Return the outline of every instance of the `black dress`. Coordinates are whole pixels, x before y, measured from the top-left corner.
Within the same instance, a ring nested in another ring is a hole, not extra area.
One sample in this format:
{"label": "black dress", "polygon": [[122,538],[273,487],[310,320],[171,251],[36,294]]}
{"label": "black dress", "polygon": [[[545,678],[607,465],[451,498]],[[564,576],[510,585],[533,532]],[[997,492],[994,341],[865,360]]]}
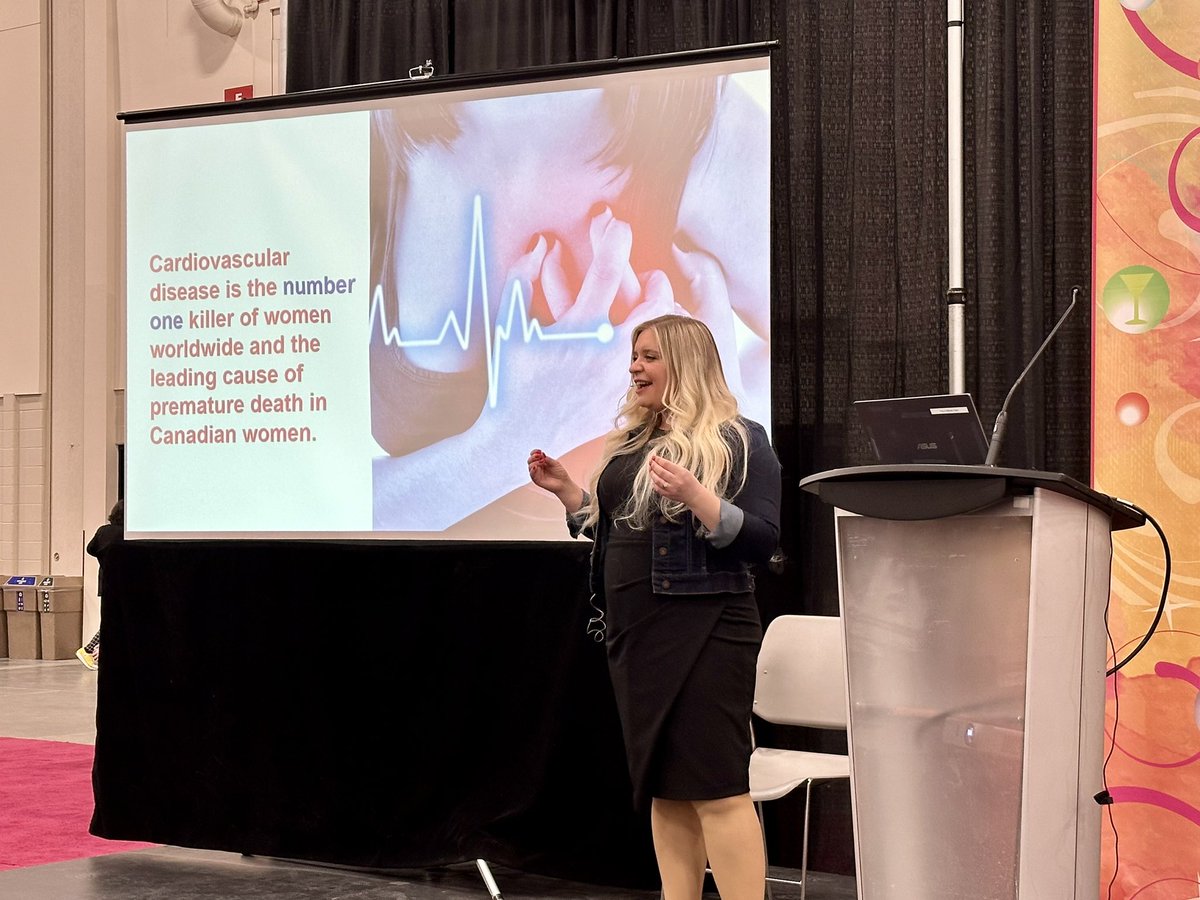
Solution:
{"label": "black dress", "polygon": [[[750,725],[756,661],[762,632],[756,603],[752,592],[673,596],[653,593],[650,585],[652,549],[650,529],[636,530],[621,521],[613,521],[604,555],[604,591],[606,603],[608,661],[626,747],[636,807],[644,808],[653,797],[676,800],[710,800],[747,793],[750,750]],[[610,518],[629,493],[637,467],[644,463],[644,453],[612,459],[596,486],[602,516]]]}

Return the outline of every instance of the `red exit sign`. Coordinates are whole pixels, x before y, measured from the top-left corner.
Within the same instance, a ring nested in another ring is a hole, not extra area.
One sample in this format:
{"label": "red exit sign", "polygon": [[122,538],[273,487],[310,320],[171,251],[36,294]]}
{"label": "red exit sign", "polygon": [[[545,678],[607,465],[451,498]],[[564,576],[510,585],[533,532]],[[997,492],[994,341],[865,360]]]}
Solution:
{"label": "red exit sign", "polygon": [[228,88],[224,90],[224,98],[225,102],[234,102],[249,99],[253,97],[253,85],[245,85],[238,87]]}

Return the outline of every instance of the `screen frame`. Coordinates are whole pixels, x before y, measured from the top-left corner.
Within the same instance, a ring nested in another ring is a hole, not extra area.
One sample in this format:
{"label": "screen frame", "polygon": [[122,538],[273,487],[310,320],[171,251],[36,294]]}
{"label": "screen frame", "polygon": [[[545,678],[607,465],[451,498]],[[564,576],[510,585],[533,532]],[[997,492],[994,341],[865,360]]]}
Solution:
{"label": "screen frame", "polygon": [[779,48],[779,41],[761,42],[626,58],[618,57],[496,71],[401,79],[264,96],[241,100],[118,112],[116,118],[128,125],[146,124],[174,120],[238,113],[248,113],[363,101],[370,101],[412,95],[576,78],[619,71],[634,71],[705,62],[715,62],[767,55]]}
{"label": "screen frame", "polygon": [[[568,80],[620,72],[624,73],[756,58],[770,58],[779,45],[776,40],[628,58],[618,57],[516,69],[419,78],[409,78],[265,96],[244,100],[118,112],[116,116],[129,132],[197,119],[254,118],[260,113],[269,117],[289,110],[318,109],[325,106],[370,103],[403,97]],[[131,531],[128,536],[139,541],[218,540],[254,541],[379,543],[390,541],[409,544],[482,543],[545,543],[548,539],[514,539],[440,538],[381,529],[370,531],[228,531]],[[128,292],[125,282],[126,253],[122,253],[122,297]],[[122,478],[127,482],[128,454],[122,464]],[[776,254],[773,240],[769,249],[772,263]],[[774,307],[774,287],[767,300]],[[771,397],[771,420],[776,401]],[[773,369],[775,348],[771,347]],[[774,432],[773,421],[767,427]]]}

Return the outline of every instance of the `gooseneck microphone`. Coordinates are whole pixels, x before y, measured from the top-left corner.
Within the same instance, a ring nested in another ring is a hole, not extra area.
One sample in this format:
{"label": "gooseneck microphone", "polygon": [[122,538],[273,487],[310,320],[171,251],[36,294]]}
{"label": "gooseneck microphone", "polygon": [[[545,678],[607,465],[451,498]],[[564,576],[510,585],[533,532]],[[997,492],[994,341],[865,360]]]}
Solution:
{"label": "gooseneck microphone", "polygon": [[1079,285],[1072,286],[1071,302],[1016,380],[1009,391],[996,418],[984,465],[995,466],[1005,435],[1008,406],[1015,392],[1031,369],[1075,307],[1078,297],[1082,290]]}

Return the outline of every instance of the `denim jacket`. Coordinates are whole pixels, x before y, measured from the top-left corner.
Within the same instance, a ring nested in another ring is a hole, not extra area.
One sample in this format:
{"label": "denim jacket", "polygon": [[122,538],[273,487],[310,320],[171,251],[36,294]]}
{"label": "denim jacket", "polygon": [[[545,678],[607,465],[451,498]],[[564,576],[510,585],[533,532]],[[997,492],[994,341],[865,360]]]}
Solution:
{"label": "denim jacket", "polygon": [[[742,418],[749,437],[748,475],[740,491],[730,499],[722,499],[718,526],[710,532],[687,510],[676,523],[660,516],[651,524],[652,548],[651,588],[655,594],[676,595],[746,592],[755,587],[750,565],[767,562],[778,546],[781,467],[761,424]],[[594,528],[582,529],[580,513],[567,517],[572,538],[582,533],[594,538],[590,567],[589,586],[597,604],[602,606],[604,558],[610,524],[602,517]],[[740,461],[730,480],[735,485],[741,481]]]}

